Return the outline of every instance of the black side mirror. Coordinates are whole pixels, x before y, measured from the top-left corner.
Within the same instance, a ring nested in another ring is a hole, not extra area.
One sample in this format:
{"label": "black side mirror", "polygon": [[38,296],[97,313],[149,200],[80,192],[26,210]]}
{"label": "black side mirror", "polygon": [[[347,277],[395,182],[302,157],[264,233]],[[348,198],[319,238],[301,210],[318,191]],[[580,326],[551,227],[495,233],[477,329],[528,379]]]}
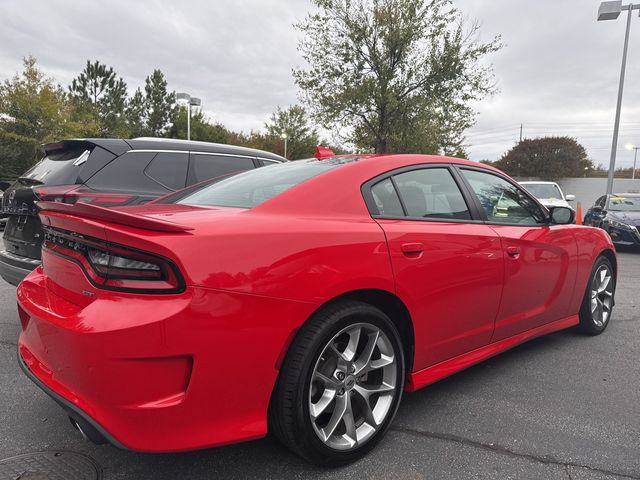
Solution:
{"label": "black side mirror", "polygon": [[551,223],[560,225],[571,224],[575,222],[575,212],[573,209],[566,207],[559,206],[557,207],[551,207],[550,211],[551,215]]}
{"label": "black side mirror", "polygon": [[10,187],[12,183],[7,181],[0,181],[0,190],[4,191]]}

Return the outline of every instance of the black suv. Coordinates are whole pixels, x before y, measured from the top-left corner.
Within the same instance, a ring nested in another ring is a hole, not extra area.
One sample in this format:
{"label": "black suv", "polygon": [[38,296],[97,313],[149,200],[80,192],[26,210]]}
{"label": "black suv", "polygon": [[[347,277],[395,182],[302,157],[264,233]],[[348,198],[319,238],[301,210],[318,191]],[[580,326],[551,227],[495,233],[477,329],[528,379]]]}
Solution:
{"label": "black suv", "polygon": [[4,250],[0,251],[0,276],[15,286],[32,270],[40,264],[42,230],[35,201],[55,201],[68,203],[83,202],[106,207],[144,203],[169,193],[206,180],[285,161],[282,157],[268,152],[235,146],[202,142],[151,138],[131,139],[95,139],[67,140],[42,146],[44,157],[5,191],[2,200],[2,214],[8,217],[4,235]]}

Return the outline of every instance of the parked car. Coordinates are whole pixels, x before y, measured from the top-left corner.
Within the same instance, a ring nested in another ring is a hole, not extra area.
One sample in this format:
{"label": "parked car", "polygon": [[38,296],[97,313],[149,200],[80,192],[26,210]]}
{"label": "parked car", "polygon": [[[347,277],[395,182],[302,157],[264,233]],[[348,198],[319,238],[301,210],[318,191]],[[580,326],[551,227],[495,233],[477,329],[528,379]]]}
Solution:
{"label": "parked car", "polygon": [[404,391],[416,390],[534,337],[575,326],[593,336],[605,331],[614,304],[617,264],[613,244],[605,231],[571,224],[575,212],[565,207],[543,208],[533,196],[498,170],[475,162],[434,156],[404,155],[400,156],[343,156],[282,163],[176,193],[146,205],[107,209],[94,205],[39,202],[45,233],[42,264],[19,285],[17,296],[22,329],[19,341],[19,360],[26,375],[61,404],[87,438],[132,450],[153,452],[198,449],[263,437],[268,430],[305,459],[323,465],[338,465],[360,458],[380,441],[392,422]]}
{"label": "parked car", "polygon": [[[4,181],[0,181],[0,205],[2,204],[2,200],[4,192],[11,184],[10,182]],[[0,231],[4,230],[6,224],[7,218],[0,208]]]}
{"label": "parked car", "polygon": [[523,186],[546,207],[551,207],[562,206],[571,208],[569,202],[575,201],[575,196],[570,194],[564,195],[559,185],[555,182],[535,181],[524,181],[519,183]]}
{"label": "parked car", "polygon": [[605,195],[598,198],[593,206],[586,212],[583,224],[590,225],[601,228],[608,232],[615,244],[625,246],[640,246],[640,194],[626,193]]}
{"label": "parked car", "polygon": [[2,212],[9,217],[4,235],[4,250],[0,252],[0,276],[15,286],[32,270],[40,264],[40,249],[42,241],[42,230],[35,201],[57,201],[67,203],[81,202],[110,207],[145,203],[158,197],[208,179],[284,161],[282,157],[264,151],[212,143],[156,138],[140,138],[132,140],[112,139],[67,140],[43,146],[44,158],[6,190],[2,203]]}

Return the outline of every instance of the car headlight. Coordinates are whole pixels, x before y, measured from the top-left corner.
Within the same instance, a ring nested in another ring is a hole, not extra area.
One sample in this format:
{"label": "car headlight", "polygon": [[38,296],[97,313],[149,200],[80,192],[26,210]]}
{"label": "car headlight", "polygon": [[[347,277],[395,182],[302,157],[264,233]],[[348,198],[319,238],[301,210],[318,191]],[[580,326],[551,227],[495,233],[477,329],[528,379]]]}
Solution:
{"label": "car headlight", "polygon": [[608,222],[611,227],[619,229],[629,231],[634,229],[630,226],[624,223],[614,220],[608,220]]}

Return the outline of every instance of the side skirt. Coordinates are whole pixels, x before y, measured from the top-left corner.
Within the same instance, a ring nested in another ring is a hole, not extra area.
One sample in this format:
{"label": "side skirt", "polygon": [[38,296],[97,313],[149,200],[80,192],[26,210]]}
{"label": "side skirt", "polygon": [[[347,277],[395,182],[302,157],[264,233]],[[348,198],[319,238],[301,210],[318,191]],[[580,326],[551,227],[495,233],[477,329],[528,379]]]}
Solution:
{"label": "side skirt", "polygon": [[574,315],[535,328],[511,337],[492,343],[469,352],[431,366],[416,372],[409,374],[405,391],[412,392],[460,371],[534,338],[572,327],[579,323],[578,315]]}

